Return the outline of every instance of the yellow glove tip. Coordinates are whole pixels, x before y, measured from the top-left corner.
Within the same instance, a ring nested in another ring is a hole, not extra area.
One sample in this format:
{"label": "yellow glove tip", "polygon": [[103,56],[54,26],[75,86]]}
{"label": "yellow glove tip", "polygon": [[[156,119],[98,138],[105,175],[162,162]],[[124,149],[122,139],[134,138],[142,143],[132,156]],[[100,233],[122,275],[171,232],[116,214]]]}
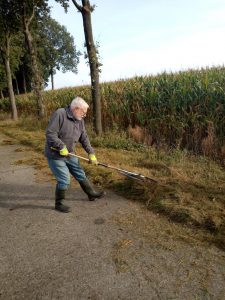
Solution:
{"label": "yellow glove tip", "polygon": [[65,156],[67,156],[69,153],[67,147],[64,147],[64,148],[60,150],[60,155]]}
{"label": "yellow glove tip", "polygon": [[96,154],[89,154],[89,160],[91,164],[93,164],[97,165],[98,164],[97,159],[95,155]]}

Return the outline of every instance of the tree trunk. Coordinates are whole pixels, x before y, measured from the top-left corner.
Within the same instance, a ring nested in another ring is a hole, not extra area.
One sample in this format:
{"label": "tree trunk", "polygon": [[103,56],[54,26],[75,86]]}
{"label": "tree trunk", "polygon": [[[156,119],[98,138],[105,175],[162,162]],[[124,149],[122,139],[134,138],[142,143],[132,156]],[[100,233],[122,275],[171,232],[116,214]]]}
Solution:
{"label": "tree trunk", "polygon": [[54,80],[53,69],[50,74],[51,76],[51,80],[52,90],[54,90]]}
{"label": "tree trunk", "polygon": [[4,99],[4,97],[2,89],[0,89],[0,95],[1,99]]}
{"label": "tree trunk", "polygon": [[3,58],[4,63],[7,81],[8,90],[10,103],[11,107],[11,116],[14,121],[18,120],[18,116],[16,104],[15,99],[14,90],[13,92],[12,78],[10,66],[9,55],[10,44],[9,41],[9,36],[6,35],[6,42],[4,51],[1,47],[2,60]]}
{"label": "tree trunk", "polygon": [[25,66],[22,66],[22,70],[23,80],[23,89],[24,93],[27,93],[26,82],[25,74],[24,67]]}
{"label": "tree trunk", "polygon": [[101,107],[100,87],[99,84],[99,65],[96,50],[94,43],[92,30],[91,13],[92,8],[91,8],[89,0],[82,0],[82,6],[78,5],[76,1],[72,0],[74,4],[82,14],[85,39],[88,56],[90,69],[91,79],[92,103],[93,101],[93,123],[95,131],[97,135],[101,135],[102,133]]}
{"label": "tree trunk", "polygon": [[33,17],[33,14],[28,20],[26,15],[24,12],[23,17],[24,32],[28,48],[31,60],[31,66],[33,78],[33,87],[34,93],[37,103],[38,112],[38,116],[39,118],[43,118],[44,116],[44,112],[43,97],[41,92],[42,88],[42,81],[38,67],[37,61],[37,57],[34,44],[33,38],[29,29],[29,25]]}
{"label": "tree trunk", "polygon": [[17,94],[17,95],[21,94],[19,92],[18,82],[16,77],[15,80]]}

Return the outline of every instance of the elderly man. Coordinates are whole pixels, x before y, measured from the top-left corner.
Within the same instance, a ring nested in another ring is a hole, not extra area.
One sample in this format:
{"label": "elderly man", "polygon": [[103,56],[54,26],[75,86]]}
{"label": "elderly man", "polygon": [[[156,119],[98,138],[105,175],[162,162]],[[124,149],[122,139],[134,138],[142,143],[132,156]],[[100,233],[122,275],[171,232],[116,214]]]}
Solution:
{"label": "elderly man", "polygon": [[94,190],[79,163],[78,158],[67,155],[70,153],[74,153],[74,148],[77,142],[80,142],[85,151],[88,153],[90,163],[94,164],[98,164],[95,154],[86,132],[83,118],[86,116],[89,106],[81,97],[76,97],[67,108],[58,108],[53,114],[49,122],[46,132],[45,154],[47,158],[49,166],[57,181],[55,196],[55,210],[62,212],[69,212],[70,208],[64,204],[65,196],[66,191],[70,183],[70,173],[78,181],[83,191],[87,194],[90,201],[92,201],[105,195],[104,191],[98,192]]}

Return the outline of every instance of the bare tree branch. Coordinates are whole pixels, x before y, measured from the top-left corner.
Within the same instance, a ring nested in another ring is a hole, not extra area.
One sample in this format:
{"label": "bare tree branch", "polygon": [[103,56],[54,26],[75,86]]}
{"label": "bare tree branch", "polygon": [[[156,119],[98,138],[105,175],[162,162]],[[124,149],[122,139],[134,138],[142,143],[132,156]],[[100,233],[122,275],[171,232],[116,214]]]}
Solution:
{"label": "bare tree branch", "polygon": [[73,3],[80,13],[81,11],[82,13],[82,6],[81,6],[74,0],[72,0]]}
{"label": "bare tree branch", "polygon": [[34,17],[35,13],[34,6],[33,8],[32,15],[30,17],[27,22],[27,23],[28,28],[31,22]]}

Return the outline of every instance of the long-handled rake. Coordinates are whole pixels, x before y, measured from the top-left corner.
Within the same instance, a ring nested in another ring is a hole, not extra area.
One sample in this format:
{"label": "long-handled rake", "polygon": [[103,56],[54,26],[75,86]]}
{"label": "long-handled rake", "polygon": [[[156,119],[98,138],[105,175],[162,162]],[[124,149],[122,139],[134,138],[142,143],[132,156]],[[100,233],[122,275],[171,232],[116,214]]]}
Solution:
{"label": "long-handled rake", "polygon": [[[157,181],[147,176],[143,175],[139,173],[132,172],[119,168],[103,163],[98,162],[98,166],[102,166],[108,168],[118,171],[120,174],[133,179],[141,181],[148,181],[153,183],[157,183]],[[81,159],[87,161],[89,161],[89,159],[83,157],[72,153],[69,153],[69,156],[73,156]]]}

